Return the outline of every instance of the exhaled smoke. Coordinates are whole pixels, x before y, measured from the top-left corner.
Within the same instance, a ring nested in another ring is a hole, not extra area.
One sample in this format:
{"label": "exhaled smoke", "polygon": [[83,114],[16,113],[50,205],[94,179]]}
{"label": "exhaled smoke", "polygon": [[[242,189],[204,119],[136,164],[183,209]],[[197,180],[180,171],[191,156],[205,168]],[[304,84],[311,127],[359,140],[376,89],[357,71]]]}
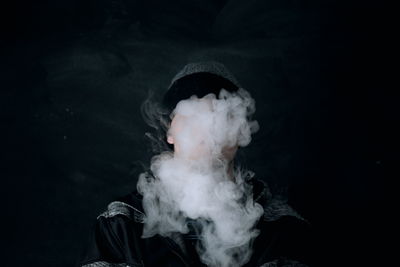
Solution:
{"label": "exhaled smoke", "polygon": [[169,236],[174,232],[189,233],[188,219],[195,220],[194,228],[199,235],[197,250],[202,262],[210,266],[240,266],[249,261],[252,252],[251,245],[258,232],[255,226],[263,212],[262,206],[253,201],[252,189],[246,182],[244,178],[247,173],[239,168],[232,169],[232,160],[238,146],[247,146],[251,140],[251,134],[258,130],[258,125],[256,121],[250,121],[249,117],[255,110],[255,103],[247,91],[240,88],[238,92],[232,93],[222,90],[218,99],[212,93],[200,99],[195,97],[179,102],[172,114],[173,119],[168,134],[168,141],[174,145],[174,152],[164,152],[152,158],[151,167],[151,174],[145,173],[140,175],[138,183],[138,190],[143,196],[143,205],[146,215],[143,233],[143,239],[154,235]]}

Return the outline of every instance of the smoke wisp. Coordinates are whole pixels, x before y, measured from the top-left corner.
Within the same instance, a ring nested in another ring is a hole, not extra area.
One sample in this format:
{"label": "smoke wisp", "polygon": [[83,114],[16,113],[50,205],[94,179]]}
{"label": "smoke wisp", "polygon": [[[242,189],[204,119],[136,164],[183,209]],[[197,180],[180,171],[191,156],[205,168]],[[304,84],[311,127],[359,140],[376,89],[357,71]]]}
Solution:
{"label": "smoke wisp", "polygon": [[171,115],[172,120],[168,133],[168,142],[174,145],[174,151],[165,151],[153,157],[151,161],[151,173],[142,173],[139,177],[137,186],[139,191],[143,196],[143,207],[146,214],[142,238],[147,238],[158,234],[162,236],[170,236],[177,231],[183,234],[189,233],[188,220],[196,220],[194,227],[199,236],[196,248],[202,262],[210,266],[241,266],[250,260],[252,251],[251,244],[259,233],[255,225],[263,213],[263,208],[257,203],[253,199],[251,186],[245,181],[250,172],[233,165],[233,159],[237,148],[247,146],[251,140],[251,134],[258,130],[258,123],[249,119],[255,110],[255,102],[247,91],[240,89],[236,92],[232,93],[222,90],[218,98],[214,94],[210,94],[201,98],[194,96],[189,99],[180,101]]}

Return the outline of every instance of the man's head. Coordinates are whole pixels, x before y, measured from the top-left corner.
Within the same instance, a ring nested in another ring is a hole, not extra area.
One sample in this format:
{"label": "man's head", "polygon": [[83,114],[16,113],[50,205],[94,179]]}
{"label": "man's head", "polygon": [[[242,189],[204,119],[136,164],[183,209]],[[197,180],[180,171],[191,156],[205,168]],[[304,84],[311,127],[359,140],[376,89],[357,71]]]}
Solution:
{"label": "man's head", "polygon": [[228,111],[227,106],[221,108],[225,103],[218,101],[212,93],[202,98],[193,97],[187,100],[183,100],[179,102],[172,115],[173,118],[169,129],[167,133],[167,142],[173,145],[175,156],[188,159],[195,160],[207,159],[212,160],[223,160],[226,162],[231,162],[235,155],[238,145],[236,140],[230,140],[228,133],[220,129],[228,118]]}
{"label": "man's head", "polygon": [[[228,92],[237,92],[240,87],[240,85],[236,79],[222,63],[213,62],[200,62],[187,64],[172,80],[170,85],[163,99],[164,106],[171,112],[176,109],[179,102],[195,95],[198,99],[197,110],[204,114],[192,114],[195,116],[190,116],[179,114],[175,112],[171,114],[171,123],[167,135],[167,142],[174,147],[174,151],[176,155],[185,155],[193,159],[198,159],[212,152],[207,144],[207,140],[213,140],[207,136],[210,130],[206,127],[211,127],[204,118],[213,119],[205,114],[216,111],[212,111],[212,100],[208,95],[213,94],[218,98],[222,89]],[[233,160],[237,149],[237,144],[232,144],[229,146],[224,146],[217,156],[229,161]],[[203,123],[197,123],[201,116],[203,119]],[[188,140],[189,135],[191,139],[189,143]]]}

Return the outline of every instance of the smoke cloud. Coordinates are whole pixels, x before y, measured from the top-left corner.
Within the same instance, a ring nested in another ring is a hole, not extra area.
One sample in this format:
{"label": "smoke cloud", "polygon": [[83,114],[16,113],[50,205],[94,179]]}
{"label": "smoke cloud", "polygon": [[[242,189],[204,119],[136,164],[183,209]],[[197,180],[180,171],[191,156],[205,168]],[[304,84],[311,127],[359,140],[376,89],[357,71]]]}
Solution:
{"label": "smoke cloud", "polygon": [[151,161],[151,173],[142,173],[139,177],[137,186],[139,191],[143,196],[143,207],[146,214],[142,238],[152,237],[157,234],[168,237],[177,232],[184,234],[189,232],[188,220],[195,220],[194,228],[199,237],[196,248],[202,262],[210,266],[241,266],[248,262],[252,253],[251,243],[259,233],[255,225],[263,213],[263,208],[257,203],[253,201],[252,189],[245,179],[251,173],[231,164],[238,147],[247,146],[251,140],[251,134],[258,130],[258,123],[249,119],[255,110],[255,102],[247,91],[240,89],[232,94],[223,89],[217,99],[213,93],[201,98],[193,96],[189,99],[180,101],[171,115],[172,120],[168,133],[168,141],[174,145],[174,152],[166,151],[154,156]]}

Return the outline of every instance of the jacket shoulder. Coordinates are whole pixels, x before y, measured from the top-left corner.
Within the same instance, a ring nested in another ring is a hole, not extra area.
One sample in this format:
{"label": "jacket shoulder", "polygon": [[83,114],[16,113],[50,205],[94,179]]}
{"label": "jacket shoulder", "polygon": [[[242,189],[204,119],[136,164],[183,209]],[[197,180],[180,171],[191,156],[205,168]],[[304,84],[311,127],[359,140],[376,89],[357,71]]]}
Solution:
{"label": "jacket shoulder", "polygon": [[140,238],[143,225],[144,214],[139,197],[136,193],[132,193],[109,203],[106,210],[99,215],[89,238],[87,247],[81,257],[79,266],[89,267],[128,266],[143,266]]}
{"label": "jacket shoulder", "polygon": [[129,219],[139,223],[143,223],[144,217],[145,216],[141,202],[141,196],[135,191],[112,202],[108,205],[106,210],[97,217],[97,219],[102,217],[107,218],[111,218],[117,216],[123,216]]}

